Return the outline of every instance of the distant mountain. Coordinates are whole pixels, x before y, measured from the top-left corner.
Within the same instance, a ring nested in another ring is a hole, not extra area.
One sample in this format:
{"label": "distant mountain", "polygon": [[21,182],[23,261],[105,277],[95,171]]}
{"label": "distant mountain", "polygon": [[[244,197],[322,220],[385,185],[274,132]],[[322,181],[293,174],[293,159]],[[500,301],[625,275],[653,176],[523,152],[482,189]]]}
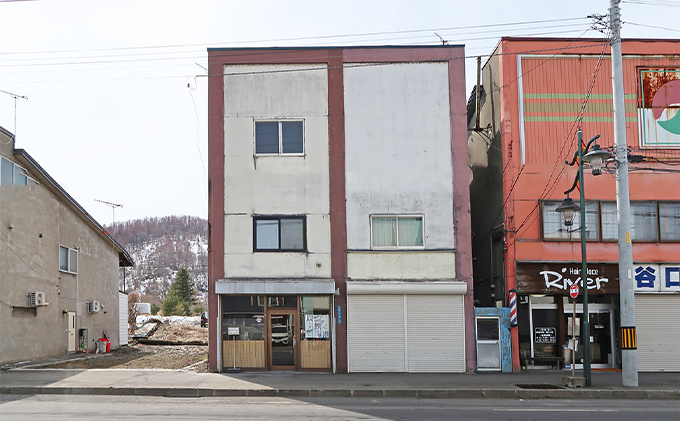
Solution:
{"label": "distant mountain", "polygon": [[208,224],[206,219],[190,216],[168,216],[159,218],[155,217],[119,222],[105,228],[131,255],[135,263],[135,267],[120,269],[120,289],[129,292],[136,291],[142,296],[142,302],[160,304],[165,297],[177,271],[183,266],[191,273],[200,301],[204,301],[207,290],[207,248]]}

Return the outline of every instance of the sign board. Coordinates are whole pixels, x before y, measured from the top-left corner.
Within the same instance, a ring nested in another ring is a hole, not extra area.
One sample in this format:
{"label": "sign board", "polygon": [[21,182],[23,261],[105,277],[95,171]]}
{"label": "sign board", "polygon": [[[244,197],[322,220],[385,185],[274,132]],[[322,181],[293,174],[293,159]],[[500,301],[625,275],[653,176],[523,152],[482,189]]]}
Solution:
{"label": "sign board", "polygon": [[231,336],[236,336],[240,335],[239,327],[228,327],[228,335]]}
{"label": "sign board", "polygon": [[577,285],[572,285],[569,291],[571,298],[577,298],[579,294],[579,286]]}
{"label": "sign board", "polygon": [[535,335],[534,342],[541,344],[552,344],[556,343],[556,328],[552,327],[535,327]]}
{"label": "sign board", "polygon": [[[548,262],[517,262],[516,267],[516,291],[521,294],[545,294],[568,295],[570,286],[577,285],[583,289],[582,270],[582,262],[566,262],[562,263]],[[588,265],[587,286],[589,292],[601,294],[619,294],[618,264],[594,263]]]}
{"label": "sign board", "polygon": [[634,263],[634,289],[636,293],[675,293],[680,292],[680,264],[658,264]]}

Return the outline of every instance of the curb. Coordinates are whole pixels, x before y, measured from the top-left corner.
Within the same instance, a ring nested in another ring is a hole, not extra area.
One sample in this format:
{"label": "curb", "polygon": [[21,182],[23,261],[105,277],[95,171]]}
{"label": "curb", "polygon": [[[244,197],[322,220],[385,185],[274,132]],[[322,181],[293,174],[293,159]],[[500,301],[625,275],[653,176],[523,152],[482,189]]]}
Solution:
{"label": "curb", "polygon": [[379,398],[462,399],[605,399],[615,400],[630,399],[680,400],[680,390],[622,390],[576,389],[543,390],[537,389],[303,389],[233,389],[187,388],[127,387],[71,387],[49,386],[1,386],[0,394],[13,395],[28,395],[49,394],[72,395],[160,396],[165,397],[280,397],[299,398],[306,397]]}

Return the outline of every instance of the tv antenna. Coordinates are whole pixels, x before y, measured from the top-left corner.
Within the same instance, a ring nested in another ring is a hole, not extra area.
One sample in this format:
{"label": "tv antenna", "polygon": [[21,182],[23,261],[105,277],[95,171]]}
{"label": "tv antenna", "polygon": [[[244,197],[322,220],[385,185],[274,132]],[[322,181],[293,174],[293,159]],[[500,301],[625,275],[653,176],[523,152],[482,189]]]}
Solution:
{"label": "tv antenna", "polygon": [[112,224],[114,228],[114,236],[115,234],[116,227],[115,224],[115,209],[117,208],[121,208],[124,206],[121,204],[117,204],[97,199],[93,199],[96,201],[104,204],[111,207],[112,209],[112,214],[113,212],[112,219],[113,219]]}

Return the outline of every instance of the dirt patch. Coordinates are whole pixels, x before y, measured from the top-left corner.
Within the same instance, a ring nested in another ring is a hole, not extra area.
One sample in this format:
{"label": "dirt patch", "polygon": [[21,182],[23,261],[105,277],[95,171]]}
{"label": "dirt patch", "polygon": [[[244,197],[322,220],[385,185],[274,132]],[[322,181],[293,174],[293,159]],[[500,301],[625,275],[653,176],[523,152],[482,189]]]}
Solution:
{"label": "dirt patch", "polygon": [[90,355],[68,361],[43,366],[39,368],[81,369],[183,369],[198,372],[207,372],[208,346],[186,345],[177,346],[169,345],[151,345],[135,344],[115,349],[111,353]]}
{"label": "dirt patch", "polygon": [[148,339],[167,341],[182,342],[200,342],[207,345],[208,341],[208,329],[206,328],[197,327],[182,325],[175,325],[171,326],[167,325],[159,325],[158,329]]}
{"label": "dirt patch", "polygon": [[205,345],[152,345],[138,344],[131,341],[129,345],[118,348],[109,353],[86,355],[75,355],[73,360],[43,366],[40,368],[82,369],[181,369],[197,372],[207,372],[208,347],[207,342],[208,329],[204,328],[179,325],[170,326],[166,325],[160,325],[157,331],[149,338],[154,340],[178,342],[194,342],[201,343]]}

